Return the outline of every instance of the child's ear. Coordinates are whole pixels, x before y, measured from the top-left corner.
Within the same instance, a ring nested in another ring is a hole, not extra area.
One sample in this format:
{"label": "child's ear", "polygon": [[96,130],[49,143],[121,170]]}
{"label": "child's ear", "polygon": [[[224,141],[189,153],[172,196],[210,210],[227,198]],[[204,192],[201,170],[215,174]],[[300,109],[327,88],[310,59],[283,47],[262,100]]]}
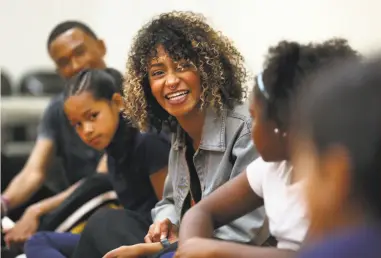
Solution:
{"label": "child's ear", "polygon": [[112,97],[112,101],[116,106],[119,110],[123,109],[123,99],[120,93],[114,93]]}
{"label": "child's ear", "polygon": [[97,44],[101,53],[101,56],[104,57],[106,55],[107,49],[105,44],[103,40],[99,39],[98,41],[97,39]]}

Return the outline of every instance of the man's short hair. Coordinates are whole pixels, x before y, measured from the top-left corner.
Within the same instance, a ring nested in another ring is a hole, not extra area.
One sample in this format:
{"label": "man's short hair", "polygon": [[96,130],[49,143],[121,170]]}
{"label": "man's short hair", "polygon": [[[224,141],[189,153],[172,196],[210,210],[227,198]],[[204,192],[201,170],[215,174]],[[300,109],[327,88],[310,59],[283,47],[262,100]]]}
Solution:
{"label": "man's short hair", "polygon": [[49,35],[47,43],[47,49],[49,50],[50,45],[58,36],[71,29],[76,28],[80,29],[81,30],[91,37],[95,39],[98,39],[97,35],[94,32],[90,27],[83,23],[78,21],[73,21],[72,20],[68,21],[62,22],[55,26],[54,28]]}

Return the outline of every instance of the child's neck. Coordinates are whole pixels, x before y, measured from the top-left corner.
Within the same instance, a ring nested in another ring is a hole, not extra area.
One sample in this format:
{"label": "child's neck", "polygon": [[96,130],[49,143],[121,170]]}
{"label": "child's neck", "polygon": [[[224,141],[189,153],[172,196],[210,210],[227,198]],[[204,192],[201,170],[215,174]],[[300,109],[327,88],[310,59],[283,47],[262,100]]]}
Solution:
{"label": "child's neck", "polygon": [[178,121],[183,130],[187,133],[192,140],[194,149],[197,150],[201,141],[202,133],[205,117],[205,112],[197,110],[194,110],[196,111],[190,113],[185,116],[176,118]]}

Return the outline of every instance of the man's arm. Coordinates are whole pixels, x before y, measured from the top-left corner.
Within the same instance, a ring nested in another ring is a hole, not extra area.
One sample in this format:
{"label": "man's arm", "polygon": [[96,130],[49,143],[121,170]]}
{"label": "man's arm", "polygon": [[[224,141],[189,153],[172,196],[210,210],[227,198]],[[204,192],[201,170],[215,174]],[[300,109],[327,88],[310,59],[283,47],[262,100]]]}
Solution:
{"label": "man's arm", "polygon": [[9,205],[8,209],[12,209],[24,203],[40,188],[44,181],[46,177],[46,172],[50,161],[54,152],[54,142],[49,139],[39,139],[36,143],[28,160],[21,172],[13,179],[2,195],[8,202],[7,204]]}
{"label": "man's arm", "polygon": [[[24,203],[39,189],[45,180],[48,167],[54,152],[54,143],[48,139],[39,139],[37,142],[35,147],[32,152],[30,157],[22,171],[15,177],[2,195],[9,203],[8,209],[12,209]],[[26,211],[33,212],[38,217],[48,213],[58,207],[81,183],[81,180],[60,193],[52,197],[43,200],[30,206]],[[107,173],[107,155],[105,154],[100,161],[97,169],[98,173]]]}
{"label": "man's arm", "polygon": [[45,199],[30,206],[27,210],[28,211],[34,212],[34,214],[38,217],[40,217],[52,211],[58,207],[65,199],[69,197],[82,182],[83,181],[78,181],[78,182],[68,188],[60,193],[53,196]]}
{"label": "man's arm", "polygon": [[[45,139],[39,139],[28,160],[24,168],[13,180],[2,196],[8,203],[8,209],[11,209],[21,204],[30,198],[42,185],[46,177],[46,173],[49,163],[54,152],[54,144],[51,140]],[[68,189],[67,190],[55,196],[41,201],[28,207],[19,221],[15,225],[15,226],[7,231],[4,239],[9,247],[12,243],[22,243],[35,233],[39,224],[39,218],[43,215],[51,211],[61,204],[64,199],[71,194],[80,182],[79,182]]]}
{"label": "man's arm", "polygon": [[[7,203],[10,209],[17,207],[27,201],[43,184],[46,178],[46,173],[52,159],[55,154],[61,133],[60,128],[61,123],[64,118],[62,115],[62,96],[53,99],[45,110],[38,128],[38,138],[29,158],[26,164],[20,173],[13,179],[8,187],[2,194],[2,196]],[[39,216],[48,212],[55,208],[75,189],[78,184],[76,184],[65,191],[51,198],[42,201],[30,207],[27,212],[33,211],[32,214],[35,218],[36,214]]]}
{"label": "man's arm", "polygon": [[[2,195],[8,202],[8,209],[12,209],[24,203],[41,187],[44,182],[46,177],[46,173],[54,152],[54,144],[52,140],[46,139],[38,139],[26,164],[20,173],[15,177]],[[35,216],[39,217],[55,209],[73,192],[80,183],[80,181],[62,192],[52,197],[48,198],[30,206],[27,210],[27,212],[32,212]]]}
{"label": "man's arm", "polygon": [[38,137],[35,145],[23,169],[11,182],[7,188],[2,194],[2,204],[4,199],[9,209],[14,208],[26,202],[42,185],[45,181],[48,167],[53,156],[58,148],[57,140],[61,134],[60,131],[60,124],[62,117],[62,113],[63,101],[62,96],[58,96],[51,101],[45,110],[38,127]]}

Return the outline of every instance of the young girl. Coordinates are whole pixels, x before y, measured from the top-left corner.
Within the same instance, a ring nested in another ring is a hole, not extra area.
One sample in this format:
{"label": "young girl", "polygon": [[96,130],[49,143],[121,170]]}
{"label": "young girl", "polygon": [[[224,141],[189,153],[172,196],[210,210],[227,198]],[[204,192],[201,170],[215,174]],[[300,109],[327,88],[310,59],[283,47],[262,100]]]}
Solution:
{"label": "young girl", "polygon": [[[179,249],[175,257],[289,257],[298,249],[306,234],[308,227],[308,222],[305,218],[305,210],[301,198],[301,181],[292,173],[293,169],[289,161],[288,141],[289,117],[291,104],[299,85],[305,77],[336,58],[356,56],[355,52],[348,46],[346,41],[337,39],[318,44],[303,45],[293,42],[282,41],[275,47],[270,48],[263,72],[256,77],[256,82],[251,98],[250,113],[254,120],[252,127],[252,137],[261,157],[252,162],[247,168],[246,172],[224,185],[207,198],[202,201],[185,215],[181,225]],[[222,243],[212,240],[200,239],[211,237],[215,229],[261,206],[263,202],[269,222],[270,232],[278,241],[277,249],[273,248],[262,248],[246,246],[230,243]]]}
{"label": "young girl", "polygon": [[300,258],[375,258],[381,256],[381,100],[381,58],[364,64],[352,63],[321,74],[309,90],[302,97],[295,126],[296,130],[295,167],[296,172],[308,170],[306,187],[305,191],[308,202],[308,212],[311,224],[306,245],[298,256]]}
{"label": "young girl", "polygon": [[[64,109],[68,119],[84,142],[95,149],[100,150],[106,150],[109,176],[120,202],[139,223],[152,223],[150,211],[162,197],[164,182],[167,172],[168,157],[171,143],[161,134],[147,133],[143,134],[133,127],[129,123],[121,114],[123,103],[120,91],[122,80],[122,76],[111,70],[86,70],[81,72],[70,81],[65,90],[65,96]],[[80,235],[42,232],[32,237],[25,245],[25,251],[28,257],[50,258],[61,257],[70,257],[79,239]]]}
{"label": "young girl", "polygon": [[[195,204],[226,182],[240,174],[251,161],[257,157],[250,136],[251,120],[246,106],[242,105],[242,100],[245,94],[244,84],[246,80],[246,72],[244,68],[243,57],[227,38],[214,30],[207,24],[202,16],[186,12],[172,12],[160,15],[141,29],[135,39],[128,59],[125,88],[126,113],[139,128],[146,129],[151,125],[160,130],[163,123],[170,126],[174,132],[169,160],[168,173],[164,191],[164,197],[152,211],[154,223],[143,226],[134,234],[129,230],[122,229],[128,227],[127,223],[135,223],[122,214],[119,224],[108,223],[106,218],[89,221],[83,233],[74,257],[99,257],[119,246],[124,246],[109,253],[104,257],[125,257],[122,255],[133,255],[140,256],[154,253],[169,245],[165,238],[172,242],[177,240],[178,226],[182,215]],[[264,221],[264,209],[258,209],[215,231],[214,236],[221,239],[243,242],[257,241],[258,244],[264,241],[257,234]],[[92,237],[95,235],[109,235],[118,231],[120,241],[110,243],[106,249],[105,239]],[[135,235],[146,235],[139,241],[147,243],[128,246],[134,243]],[[107,230],[96,226],[106,222]],[[111,211],[108,215],[115,218],[117,211]]]}

